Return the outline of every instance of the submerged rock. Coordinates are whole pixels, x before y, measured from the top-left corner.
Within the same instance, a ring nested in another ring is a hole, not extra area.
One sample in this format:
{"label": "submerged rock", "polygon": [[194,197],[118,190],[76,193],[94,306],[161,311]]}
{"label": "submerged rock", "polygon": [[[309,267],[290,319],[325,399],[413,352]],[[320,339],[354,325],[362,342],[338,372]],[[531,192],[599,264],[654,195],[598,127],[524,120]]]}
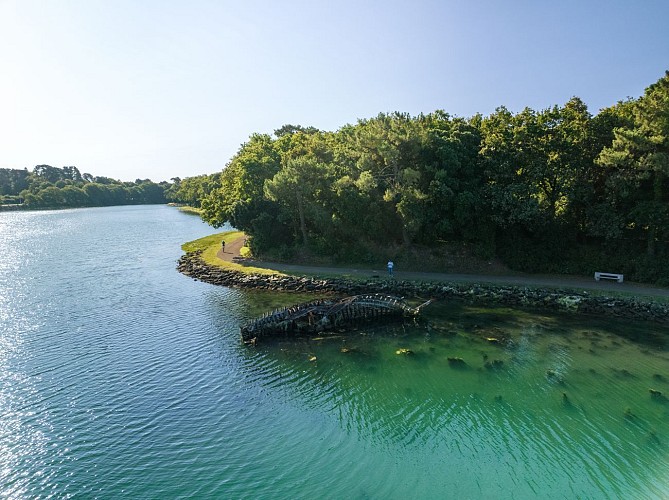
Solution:
{"label": "submerged rock", "polygon": [[619,369],[613,368],[612,370],[614,371],[615,375],[621,378],[636,378],[635,375],[628,370],[623,368],[624,369]]}
{"label": "submerged rock", "polygon": [[574,407],[566,392],[562,392],[561,398],[563,407],[567,408],[568,409],[573,409]]}
{"label": "submerged rock", "polygon": [[484,367],[489,370],[498,370],[504,367],[504,361],[499,359],[495,359],[491,361],[487,361],[484,363]]}
{"label": "submerged rock", "polygon": [[564,384],[564,379],[560,374],[553,370],[549,369],[547,370],[546,371],[546,377],[550,382],[555,383],[562,385]]}
{"label": "submerged rock", "polygon": [[464,359],[460,357],[448,357],[447,359],[450,366],[456,368],[464,368],[468,366]]}
{"label": "submerged rock", "polygon": [[664,396],[662,392],[658,390],[651,388],[649,390],[650,395],[653,400],[664,402],[668,401],[666,396]]}
{"label": "submerged rock", "polygon": [[624,417],[626,420],[633,421],[637,419],[637,416],[632,412],[631,408],[627,407],[624,412]]}

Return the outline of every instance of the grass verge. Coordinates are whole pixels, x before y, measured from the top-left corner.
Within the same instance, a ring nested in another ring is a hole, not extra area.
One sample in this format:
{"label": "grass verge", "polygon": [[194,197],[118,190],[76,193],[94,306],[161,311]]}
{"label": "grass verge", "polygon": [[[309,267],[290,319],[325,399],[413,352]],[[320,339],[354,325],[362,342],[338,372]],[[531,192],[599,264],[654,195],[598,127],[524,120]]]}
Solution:
{"label": "grass verge", "polygon": [[244,236],[244,233],[240,231],[230,231],[226,232],[216,233],[199,239],[184,243],[181,247],[183,251],[189,253],[197,251],[202,251],[201,257],[206,264],[214,266],[228,270],[251,274],[278,275],[283,274],[275,270],[245,266],[232,262],[222,260],[217,255],[221,247],[221,242],[225,241],[226,245]]}
{"label": "grass verge", "polygon": [[201,213],[201,209],[199,208],[188,206],[181,206],[177,208],[180,211],[188,214],[195,215],[199,216]]}

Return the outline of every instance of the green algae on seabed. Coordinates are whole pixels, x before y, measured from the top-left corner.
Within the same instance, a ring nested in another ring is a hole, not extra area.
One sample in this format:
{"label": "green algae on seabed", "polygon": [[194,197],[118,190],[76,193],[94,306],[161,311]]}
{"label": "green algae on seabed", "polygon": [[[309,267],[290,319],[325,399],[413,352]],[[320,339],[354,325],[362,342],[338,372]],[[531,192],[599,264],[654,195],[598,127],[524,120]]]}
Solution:
{"label": "green algae on seabed", "polygon": [[[431,471],[463,487],[459,491],[466,496],[466,484],[474,492],[485,476],[476,472],[485,468],[484,456],[503,457],[496,468],[496,489],[491,486],[483,491],[510,494],[512,483],[515,494],[550,497],[551,488],[568,481],[575,496],[615,496],[623,491],[636,497],[641,491],[658,493],[657,483],[667,471],[669,460],[663,445],[669,443],[669,408],[659,387],[668,385],[669,361],[666,333],[663,329],[589,319],[586,326],[575,317],[508,310],[504,308],[469,308],[461,304],[440,305],[426,312],[428,325],[362,329],[335,342],[286,341],[264,347],[254,355],[273,361],[273,370],[287,379],[296,376],[295,397],[309,406],[318,407],[320,390],[325,391],[329,405],[336,408],[343,427],[382,446],[401,447],[424,462]],[[285,356],[289,351],[305,352],[306,347],[319,363],[308,369],[304,360]],[[504,336],[504,342],[491,342],[491,335]],[[365,352],[363,358],[342,353]],[[430,459],[421,452],[430,449]],[[310,387],[308,393],[297,387]]]}

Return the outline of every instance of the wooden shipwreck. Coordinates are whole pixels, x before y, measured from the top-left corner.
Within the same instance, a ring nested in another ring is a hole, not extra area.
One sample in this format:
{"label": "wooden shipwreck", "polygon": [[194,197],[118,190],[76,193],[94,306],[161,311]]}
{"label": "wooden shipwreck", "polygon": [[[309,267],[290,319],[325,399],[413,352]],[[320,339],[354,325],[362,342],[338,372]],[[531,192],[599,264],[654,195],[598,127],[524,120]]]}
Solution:
{"label": "wooden shipwreck", "polygon": [[287,337],[309,335],[330,331],[339,331],[355,327],[362,324],[386,320],[397,321],[417,316],[422,308],[429,304],[431,300],[426,302],[415,308],[410,307],[403,299],[389,295],[377,294],[365,294],[336,299],[332,298],[321,299],[276,310],[252,321],[241,327],[242,340],[247,343],[254,343],[262,338],[283,336]]}

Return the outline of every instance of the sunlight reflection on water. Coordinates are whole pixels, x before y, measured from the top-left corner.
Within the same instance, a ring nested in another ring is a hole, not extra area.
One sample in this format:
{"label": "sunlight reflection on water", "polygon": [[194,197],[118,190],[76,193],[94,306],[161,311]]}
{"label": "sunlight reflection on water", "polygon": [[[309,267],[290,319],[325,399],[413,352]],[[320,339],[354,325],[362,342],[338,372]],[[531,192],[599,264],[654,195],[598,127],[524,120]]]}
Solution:
{"label": "sunlight reflection on water", "polygon": [[[354,498],[515,497],[565,498],[662,497],[668,494],[669,404],[648,389],[669,394],[669,359],[666,330],[654,325],[605,322],[511,310],[468,307],[463,304],[436,304],[425,310],[427,322],[414,326],[389,326],[322,341],[300,340],[264,344],[253,348],[241,344],[239,325],[264,311],[304,300],[306,296],[232,290],[189,280],[174,270],[181,243],[214,232],[195,219],[167,207],[117,207],[53,212],[0,214],[0,322],[0,496],[167,497],[350,497]],[[414,355],[395,354],[408,348]]]}

